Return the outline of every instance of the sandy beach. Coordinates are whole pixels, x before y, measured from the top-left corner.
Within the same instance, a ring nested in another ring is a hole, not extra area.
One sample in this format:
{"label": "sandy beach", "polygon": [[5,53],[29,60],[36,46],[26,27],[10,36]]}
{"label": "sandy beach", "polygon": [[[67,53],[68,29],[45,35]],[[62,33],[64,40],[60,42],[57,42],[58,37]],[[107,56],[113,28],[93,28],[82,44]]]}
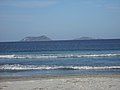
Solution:
{"label": "sandy beach", "polygon": [[95,76],[91,75],[93,76],[42,76],[26,77],[12,77],[14,78],[9,77],[5,78],[1,77],[0,80],[0,90],[119,90],[120,88],[120,75],[93,75]]}

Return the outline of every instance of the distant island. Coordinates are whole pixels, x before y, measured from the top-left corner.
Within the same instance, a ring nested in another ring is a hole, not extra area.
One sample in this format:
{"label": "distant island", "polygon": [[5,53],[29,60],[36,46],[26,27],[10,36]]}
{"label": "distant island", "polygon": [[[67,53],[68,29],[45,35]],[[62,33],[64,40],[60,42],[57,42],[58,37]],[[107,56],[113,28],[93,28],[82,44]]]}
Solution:
{"label": "distant island", "polygon": [[81,38],[72,39],[75,40],[92,40],[96,38],[88,37],[79,37]]}
{"label": "distant island", "polygon": [[26,37],[21,40],[22,41],[28,41],[26,42],[33,41],[49,41],[53,40],[48,37],[44,35],[41,36],[35,37]]}
{"label": "distant island", "polygon": [[[26,42],[33,41],[51,41],[52,39],[44,35],[36,37],[26,37],[21,40],[22,41]],[[79,37],[81,38],[71,39],[74,40],[92,40],[96,38],[88,37]]]}

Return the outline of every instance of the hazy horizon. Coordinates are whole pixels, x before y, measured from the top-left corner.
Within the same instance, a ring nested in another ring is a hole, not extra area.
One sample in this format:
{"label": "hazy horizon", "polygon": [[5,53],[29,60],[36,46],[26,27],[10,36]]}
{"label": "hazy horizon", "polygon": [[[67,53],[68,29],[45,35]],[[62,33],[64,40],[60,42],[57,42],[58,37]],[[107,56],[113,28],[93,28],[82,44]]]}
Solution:
{"label": "hazy horizon", "polygon": [[18,41],[28,36],[40,36],[45,35],[49,37],[54,40],[68,40],[83,37],[89,37],[107,39],[116,39],[114,38],[120,39],[120,0],[70,0],[1,0],[0,3],[0,42],[11,41]]}

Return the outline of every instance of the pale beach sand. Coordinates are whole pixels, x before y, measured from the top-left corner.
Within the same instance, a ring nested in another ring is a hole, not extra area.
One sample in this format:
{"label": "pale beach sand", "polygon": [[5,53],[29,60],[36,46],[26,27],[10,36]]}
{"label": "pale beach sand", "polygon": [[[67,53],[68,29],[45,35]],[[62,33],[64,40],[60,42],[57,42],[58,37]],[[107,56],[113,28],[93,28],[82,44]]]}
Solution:
{"label": "pale beach sand", "polygon": [[43,76],[27,77],[22,77],[16,78],[18,77],[10,78],[11,77],[5,78],[0,78],[0,90],[120,90],[120,75],[92,75],[90,76]]}

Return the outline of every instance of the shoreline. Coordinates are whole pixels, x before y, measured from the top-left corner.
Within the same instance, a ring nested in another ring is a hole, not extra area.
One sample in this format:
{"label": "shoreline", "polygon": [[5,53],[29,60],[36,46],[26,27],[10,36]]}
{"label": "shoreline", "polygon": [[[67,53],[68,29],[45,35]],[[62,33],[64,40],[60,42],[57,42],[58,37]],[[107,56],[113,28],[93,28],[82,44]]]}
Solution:
{"label": "shoreline", "polygon": [[99,78],[103,77],[112,78],[120,78],[120,75],[116,74],[112,75],[54,75],[56,76],[52,75],[43,75],[29,76],[18,76],[16,77],[12,76],[14,77],[7,76],[9,77],[0,76],[0,82],[14,81],[22,81],[35,80],[48,79],[59,79],[72,78],[86,78],[90,77]]}
{"label": "shoreline", "polygon": [[22,77],[0,77],[0,90],[119,90],[120,84],[120,75],[71,75],[55,76],[50,76],[46,75],[48,76],[38,76]]}

